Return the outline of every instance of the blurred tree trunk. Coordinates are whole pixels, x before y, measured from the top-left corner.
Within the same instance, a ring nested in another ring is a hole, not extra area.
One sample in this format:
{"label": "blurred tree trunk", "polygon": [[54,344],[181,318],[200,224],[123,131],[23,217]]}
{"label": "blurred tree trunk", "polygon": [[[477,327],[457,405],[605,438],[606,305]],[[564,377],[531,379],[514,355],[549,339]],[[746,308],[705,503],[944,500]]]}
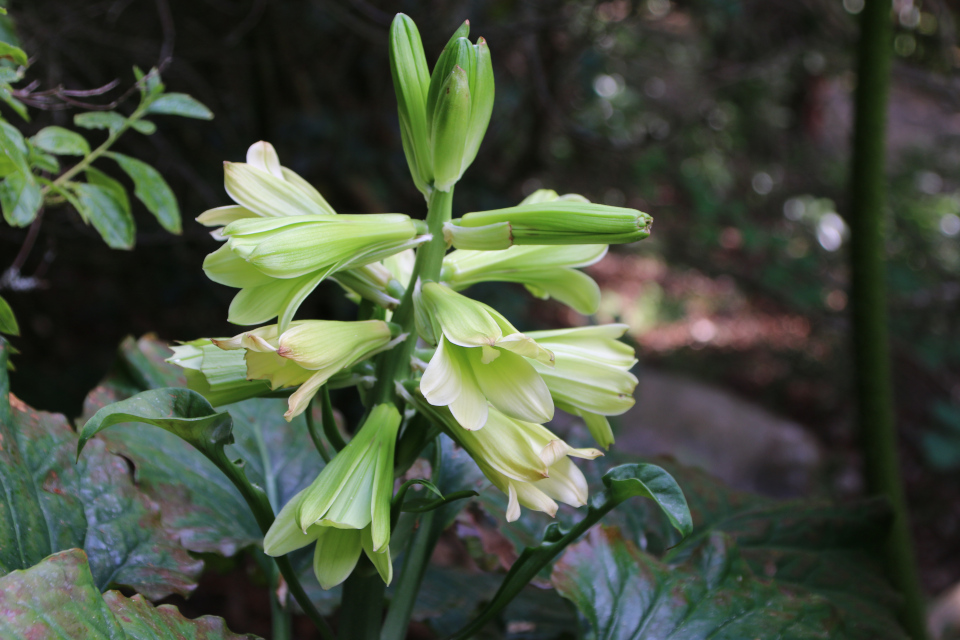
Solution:
{"label": "blurred tree trunk", "polygon": [[907,631],[916,640],[926,639],[924,605],[918,577],[899,462],[889,355],[884,250],[886,128],[892,44],[891,0],[867,0],[861,18],[850,191],[852,240],[851,244],[853,336],[860,436],[862,440],[868,487],[871,492],[886,496],[893,507],[894,521],[886,547],[888,573],[905,599],[899,615]]}

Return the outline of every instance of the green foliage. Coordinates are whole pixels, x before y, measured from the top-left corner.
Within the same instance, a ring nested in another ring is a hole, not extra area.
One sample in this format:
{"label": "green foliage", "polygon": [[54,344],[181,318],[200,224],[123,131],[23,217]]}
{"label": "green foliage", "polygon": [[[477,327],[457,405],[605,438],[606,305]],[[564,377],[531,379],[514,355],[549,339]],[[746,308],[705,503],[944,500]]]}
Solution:
{"label": "green foliage", "polygon": [[29,638],[37,640],[207,640],[256,640],[255,636],[235,634],[229,631],[221,618],[206,616],[193,620],[185,618],[171,605],[155,607],[140,595],[128,598],[113,590],[101,595],[83,551],[72,549],[51,555],[29,569],[15,571],[0,579],[0,636],[6,640]]}
{"label": "green foliage", "polygon": [[907,638],[902,632],[887,628],[882,635],[858,635],[850,632],[829,598],[809,593],[794,593],[754,575],[729,537],[719,533],[712,535],[698,551],[679,564],[662,563],[643,553],[613,530],[598,527],[583,541],[571,547],[554,569],[553,580],[560,593],[575,602],[586,623],[585,633],[598,640],[638,640],[651,637],[674,640],[766,638],[785,637],[800,640],[819,638]]}
{"label": "green foliage", "polygon": [[[63,416],[34,411],[21,403],[9,401],[6,365],[0,367],[0,434],[3,444],[0,472],[7,496],[0,520],[0,573],[29,568],[51,553],[76,547],[86,549],[96,585],[103,590],[114,584],[130,587],[155,599],[173,593],[187,594],[195,587],[202,563],[190,557],[180,545],[177,531],[164,525],[158,505],[136,486],[124,460],[109,453],[102,443],[96,443],[80,463],[74,464],[77,436]],[[5,365],[9,348],[4,344],[0,357]]]}
{"label": "green foliage", "polygon": [[19,326],[12,309],[5,299],[0,296],[0,333],[16,336],[19,336]]}

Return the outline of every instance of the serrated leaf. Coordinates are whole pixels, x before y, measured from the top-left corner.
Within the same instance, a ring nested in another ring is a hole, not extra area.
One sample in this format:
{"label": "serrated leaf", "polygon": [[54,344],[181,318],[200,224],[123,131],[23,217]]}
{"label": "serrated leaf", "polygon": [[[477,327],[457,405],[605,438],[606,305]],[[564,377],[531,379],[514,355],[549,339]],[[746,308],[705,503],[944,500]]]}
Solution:
{"label": "serrated leaf", "polygon": [[21,66],[28,66],[28,58],[25,52],[20,48],[6,42],[0,41],[0,59],[8,59]]}
{"label": "serrated leaf", "polygon": [[[7,498],[0,506],[0,573],[29,568],[53,552],[76,547],[87,549],[96,585],[101,590],[115,584],[127,586],[156,599],[174,593],[187,594],[194,588],[203,563],[190,557],[178,542],[177,533],[162,526],[158,505],[136,488],[125,460],[107,452],[102,443],[96,443],[80,463],[73,464],[78,438],[63,416],[35,411],[15,399],[8,400],[8,381],[5,367],[0,367],[0,475]],[[6,363],[8,345],[3,346],[0,363]]]}
{"label": "serrated leaf", "polygon": [[134,183],[135,195],[157,219],[166,231],[178,234],[182,232],[180,213],[176,198],[169,186],[158,171],[148,164],[134,158],[114,152],[106,154],[118,163]]}
{"label": "serrated leaf", "polygon": [[140,595],[128,598],[114,591],[101,595],[91,574],[86,555],[80,549],[71,549],[50,556],[32,568],[14,572],[0,579],[0,632],[3,638],[29,638],[39,640],[190,640],[255,640],[255,636],[234,634],[227,629],[223,619],[206,615],[193,621],[183,617],[175,607],[168,605],[155,607]]}
{"label": "serrated leaf", "polygon": [[135,224],[129,209],[129,202],[124,207],[124,201],[119,199],[116,191],[105,186],[86,183],[75,183],[74,188],[80,208],[80,214],[86,220],[90,221],[110,248],[121,249],[130,249],[134,246],[135,236]]}
{"label": "serrated leaf", "polygon": [[[665,564],[642,552],[614,530],[601,527],[592,531],[587,539],[570,547],[554,568],[553,581],[560,594],[574,602],[588,626],[581,631],[598,640],[639,640],[644,637],[665,640],[742,640],[746,638],[789,638],[796,640],[828,638],[840,640],[856,637],[845,630],[840,614],[829,599],[812,593],[794,593],[756,577],[738,553],[732,539],[717,532],[682,564]],[[904,638],[901,634],[874,637]]]}
{"label": "serrated leaf", "polygon": [[111,111],[95,111],[76,114],[74,117],[74,124],[79,127],[87,129],[108,129],[111,134],[115,133],[124,127],[128,119],[117,112]]}
{"label": "serrated leaf", "polygon": [[197,100],[187,94],[181,93],[168,93],[162,95],[150,104],[146,111],[147,113],[177,115],[184,117],[195,118],[209,120],[213,118],[213,114],[207,107]]}
{"label": "serrated leaf", "polygon": [[33,144],[44,151],[60,155],[73,155],[82,156],[90,153],[90,148],[86,139],[78,133],[56,126],[49,126],[40,130],[30,139]]}
{"label": "serrated leaf", "polygon": [[20,336],[19,327],[14,313],[8,302],[4,298],[0,297],[0,333],[16,336]]}
{"label": "serrated leaf", "polygon": [[42,204],[42,191],[34,176],[28,172],[16,172],[8,175],[0,184],[0,208],[2,208],[4,219],[12,226],[24,227],[33,222]]}
{"label": "serrated leaf", "polygon": [[131,127],[135,130],[145,135],[151,135],[156,132],[156,125],[152,121],[140,119],[132,122]]}

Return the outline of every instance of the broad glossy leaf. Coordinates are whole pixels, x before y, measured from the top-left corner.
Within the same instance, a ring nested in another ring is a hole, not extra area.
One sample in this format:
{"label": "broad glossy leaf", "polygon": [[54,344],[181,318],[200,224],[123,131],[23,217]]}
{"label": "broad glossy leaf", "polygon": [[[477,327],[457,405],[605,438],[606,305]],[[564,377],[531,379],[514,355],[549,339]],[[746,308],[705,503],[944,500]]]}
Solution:
{"label": "broad glossy leaf", "polygon": [[71,549],[50,556],[32,568],[14,572],[0,579],[0,637],[5,639],[62,640],[255,640],[255,636],[234,634],[227,629],[223,619],[206,615],[193,621],[183,617],[175,607],[168,605],[155,607],[140,595],[128,598],[113,590],[101,596],[88,565],[86,555],[80,549]]}
{"label": "broad glossy leaf", "polygon": [[565,549],[598,522],[605,515],[631,497],[646,497],[656,503],[676,529],[686,536],[692,528],[692,521],[681,490],[673,478],[663,469],[655,465],[640,463],[617,466],[602,476],[607,489],[591,495],[587,511],[573,526],[566,528],[555,522],[549,525],[544,532],[541,541],[535,546],[526,547],[511,567],[494,597],[479,616],[452,637],[457,640],[469,638],[513,600],[522,590],[529,583]]}
{"label": "broad glossy leaf", "polygon": [[117,162],[134,183],[136,197],[141,200],[147,208],[157,219],[166,230],[177,234],[181,233],[181,220],[179,208],[174,194],[159,172],[151,166],[137,159],[117,153],[106,154]]}
{"label": "broad glossy leaf", "polygon": [[0,296],[0,333],[17,336],[19,336],[19,327],[14,313],[8,302]]}
{"label": "broad glossy leaf", "polygon": [[74,188],[80,208],[79,212],[84,219],[90,221],[109,246],[116,249],[132,249],[135,239],[135,224],[128,207],[124,207],[123,201],[119,199],[115,191],[103,186],[86,183],[75,183]]}
{"label": "broad glossy leaf", "polygon": [[169,93],[162,95],[147,108],[147,113],[177,115],[184,117],[195,118],[209,120],[213,118],[213,113],[204,105],[193,97],[183,93]]}
{"label": "broad glossy leaf", "polygon": [[576,604],[589,628],[581,630],[597,640],[629,640],[647,638],[666,640],[742,640],[746,638],[790,638],[794,640],[821,638],[843,639],[861,637],[906,639],[893,628],[878,636],[862,636],[851,632],[838,609],[829,598],[803,591],[793,592],[773,582],[757,578],[740,555],[732,538],[716,532],[681,564],[665,564],[642,552],[612,529],[596,528],[585,540],[570,547],[554,568],[553,580],[559,592]]}
{"label": "broad glossy leaf", "polygon": [[72,155],[83,156],[90,153],[90,148],[86,139],[77,133],[58,126],[49,126],[43,128],[30,139],[33,144],[39,148],[50,153],[61,155]]}
{"label": "broad glossy leaf", "polygon": [[[140,488],[160,503],[165,523],[181,533],[182,543],[190,550],[231,555],[241,548],[261,543],[262,533],[239,492],[215,465],[195,448],[174,434],[146,424],[127,423],[103,432],[100,436],[110,450],[119,453],[134,463]],[[244,472],[251,481],[265,489],[275,511],[316,477],[324,464],[309,438],[304,415],[288,423],[283,419],[285,400],[260,398],[225,407],[232,416],[234,445],[224,445],[228,459],[244,459]],[[84,406],[84,420],[103,406],[128,398],[146,388],[183,384],[182,369],[163,361],[171,352],[162,342],[152,338],[126,339],[120,349],[120,371],[91,392]]]}
{"label": "broad glossy leaf", "polygon": [[[136,487],[125,460],[107,452],[102,443],[96,443],[78,465],[73,463],[78,437],[62,415],[34,411],[8,394],[6,367],[0,365],[0,436],[3,446],[0,452],[0,481],[6,490],[7,500],[0,504],[0,573],[28,568],[53,552],[80,546],[88,552],[97,587],[103,590],[112,584],[126,585],[156,599],[172,593],[187,594],[194,588],[203,563],[190,557],[179,543],[177,533],[162,526],[159,506]],[[4,346],[1,357],[5,361],[9,347]]]}
{"label": "broad glossy leaf", "polygon": [[42,203],[42,195],[40,186],[30,172],[15,172],[7,176],[0,184],[0,208],[2,208],[4,219],[12,226],[26,226],[33,222]]}
{"label": "broad glossy leaf", "polygon": [[122,129],[128,120],[122,115],[113,111],[94,111],[81,113],[74,116],[74,124],[79,127],[89,129],[108,129],[112,135]]}

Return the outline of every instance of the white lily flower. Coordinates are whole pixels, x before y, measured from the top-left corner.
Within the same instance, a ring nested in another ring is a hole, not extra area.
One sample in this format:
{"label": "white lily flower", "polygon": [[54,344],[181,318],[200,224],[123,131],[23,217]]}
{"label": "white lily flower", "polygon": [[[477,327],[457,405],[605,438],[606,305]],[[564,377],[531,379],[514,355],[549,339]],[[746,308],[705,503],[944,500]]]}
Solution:
{"label": "white lily flower", "polygon": [[274,389],[300,385],[288,400],[288,410],[283,416],[289,421],[304,411],[319,388],[335,374],[392,346],[400,337],[395,336],[395,325],[377,320],[346,322],[313,320],[297,322],[281,334],[275,324],[245,332],[229,339],[213,339],[214,344],[225,350],[244,349],[248,379],[266,379]]}
{"label": "white lily flower", "polygon": [[434,406],[448,406],[460,425],[469,430],[482,429],[488,418],[488,402],[507,415],[532,422],[544,422],[553,418],[554,406],[548,388],[530,362],[537,361],[546,365],[552,364],[553,354],[517,330],[496,311],[436,283],[425,283],[416,296],[421,337],[437,341],[438,346],[421,379],[420,388],[427,401]]}
{"label": "white lily flower", "polygon": [[634,393],[638,380],[629,370],[637,363],[633,348],[618,340],[627,330],[627,324],[610,324],[606,325],[533,332],[527,334],[555,354],[554,367],[546,367],[534,361],[533,365],[546,383],[557,406],[582,417],[591,433],[600,445],[606,448],[615,442],[606,416],[623,414],[635,404]]}

